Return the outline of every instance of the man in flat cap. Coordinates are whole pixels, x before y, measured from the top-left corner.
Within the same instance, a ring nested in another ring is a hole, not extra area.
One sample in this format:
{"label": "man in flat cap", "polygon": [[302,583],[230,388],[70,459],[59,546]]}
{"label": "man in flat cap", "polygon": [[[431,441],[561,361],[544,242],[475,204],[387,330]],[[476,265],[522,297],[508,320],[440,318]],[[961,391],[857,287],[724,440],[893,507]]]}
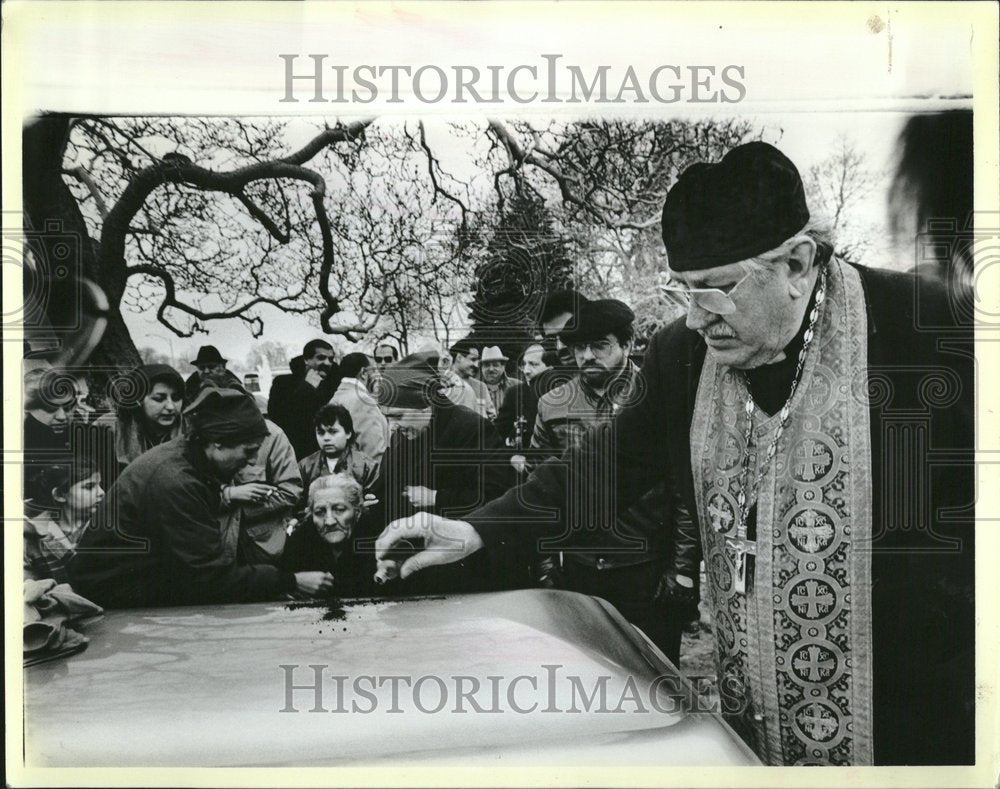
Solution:
{"label": "man in flat cap", "polygon": [[184,413],[188,434],[153,448],[127,467],[109,491],[80,542],[69,573],[75,590],[105,607],[115,608],[236,602],[277,599],[288,593],[317,594],[332,590],[332,575],[314,572],[286,573],[269,563],[251,537],[239,528],[238,520],[224,518],[223,488],[255,457],[269,430],[251,395],[237,389],[205,387]]}
{"label": "man in flat cap", "polygon": [[377,497],[385,508],[385,522],[423,511],[459,517],[503,493],[514,484],[513,473],[505,456],[502,440],[488,420],[464,406],[452,403],[443,392],[438,375],[439,355],[434,350],[409,355],[385,368],[378,389],[379,403],[389,423],[391,437],[380,467],[380,492]]}
{"label": "man in flat cap", "polygon": [[595,427],[568,460],[544,464],[520,487],[459,521],[417,517],[391,527],[380,540],[382,550],[401,537],[425,535],[427,550],[409,559],[401,574],[462,554],[435,552],[437,544],[461,542],[469,553],[482,549],[495,563],[522,545],[561,531],[564,523],[543,522],[533,511],[570,513],[582,471],[604,463],[614,481],[616,507],[627,507],[658,481],[675,478],[700,530],[717,645],[718,685],[726,718],[768,764],[968,764],[974,762],[973,349],[971,332],[955,323],[946,292],[909,275],[846,264],[834,255],[831,241],[809,214],[798,170],[777,148],[757,142],[735,148],[718,163],[693,165],[683,173],[667,195],[662,226],[673,281],[669,290],[686,304],[687,316],[657,333],[647,349],[642,376],[644,396],[620,411],[610,428]]}
{"label": "man in flat cap", "polygon": [[[683,619],[666,595],[656,595],[673,546],[675,513],[673,499],[662,484],[655,486],[616,518],[603,519],[593,507],[582,510],[580,518],[569,523],[570,530],[557,540],[550,540],[546,558],[535,566],[535,575],[544,586],[557,586],[601,597],[614,604],[625,617],[642,629],[673,662],[678,662]],[[580,302],[573,325],[562,330],[559,338],[572,354],[580,374],[539,397],[537,416],[531,439],[530,468],[578,446],[590,427],[611,422],[616,413],[640,397],[638,369],[629,359],[633,341],[634,312],[624,303],[614,298]],[[697,542],[691,539],[689,527],[670,567],[678,573],[678,559],[685,577],[697,578],[698,565]],[[594,488],[608,483],[595,478],[590,484]]]}

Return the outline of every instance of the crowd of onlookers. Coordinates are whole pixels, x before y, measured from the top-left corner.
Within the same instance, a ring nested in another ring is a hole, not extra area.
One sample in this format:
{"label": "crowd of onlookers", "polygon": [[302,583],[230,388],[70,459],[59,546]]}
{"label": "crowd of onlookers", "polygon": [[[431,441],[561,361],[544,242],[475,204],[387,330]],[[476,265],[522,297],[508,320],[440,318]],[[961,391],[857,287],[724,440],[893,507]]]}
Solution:
{"label": "crowd of onlookers", "polygon": [[666,556],[664,519],[681,516],[666,491],[656,490],[612,524],[568,535],[561,545],[540,547],[517,566],[499,571],[471,560],[421,574],[410,583],[397,581],[399,558],[375,562],[374,539],[391,521],[422,511],[458,518],[505,492],[544,460],[561,455],[593,424],[606,422],[636,394],[634,314],[619,300],[591,300],[574,291],[561,291],[548,297],[533,337],[518,342],[467,335],[446,350],[404,354],[389,340],[338,359],[332,344],[320,339],[307,342],[287,374],[275,377],[265,401],[256,374],[239,380],[215,347],[203,346],[192,363],[198,369],[186,380],[168,364],[146,364],[113,379],[107,388],[111,407],[94,406],[85,373],[61,371],[42,359],[26,359],[24,432],[25,578],[64,581],[102,606],[120,607],[272,599],[287,595],[453,592],[538,585],[573,589],[605,596],[663,647],[674,653],[662,610],[664,598],[658,586]]}

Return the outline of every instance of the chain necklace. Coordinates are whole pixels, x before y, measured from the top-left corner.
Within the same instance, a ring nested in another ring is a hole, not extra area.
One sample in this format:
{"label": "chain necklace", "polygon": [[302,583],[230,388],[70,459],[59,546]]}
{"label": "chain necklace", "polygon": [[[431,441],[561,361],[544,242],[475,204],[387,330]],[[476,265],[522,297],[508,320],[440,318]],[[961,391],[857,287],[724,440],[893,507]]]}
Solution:
{"label": "chain necklace", "polygon": [[[746,580],[748,557],[756,555],[756,542],[747,539],[747,524],[750,507],[748,493],[753,433],[753,418],[756,407],[750,390],[749,381],[744,377],[746,392],[744,407],[746,422],[744,434],[744,450],[739,481],[739,491],[737,495],[738,519],[735,539],[727,539],[727,546],[732,554],[735,572],[734,588],[740,594],[746,593]],[[814,337],[815,329],[825,297],[827,278],[827,266],[820,268],[820,278],[808,325],[804,335],[788,397],[781,409],[777,430],[754,482],[755,489],[760,486],[776,454],[777,448],[791,414],[791,404],[797,391],[808,350]]]}

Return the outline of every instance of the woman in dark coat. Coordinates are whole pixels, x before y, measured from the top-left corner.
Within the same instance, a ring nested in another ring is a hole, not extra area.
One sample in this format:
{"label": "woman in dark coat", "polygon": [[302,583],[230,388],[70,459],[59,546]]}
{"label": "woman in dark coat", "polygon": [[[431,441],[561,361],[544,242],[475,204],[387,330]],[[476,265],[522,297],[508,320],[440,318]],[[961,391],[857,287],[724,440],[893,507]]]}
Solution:
{"label": "woman in dark coat", "polygon": [[150,364],[141,366],[131,371],[117,392],[115,412],[104,415],[94,423],[98,426],[110,430],[113,435],[115,464],[106,470],[116,477],[118,472],[153,447],[178,437],[182,430],[181,412],[184,394],[184,383],[179,373],[172,367],[162,364]]}
{"label": "woman in dark coat", "polygon": [[334,594],[345,597],[369,595],[376,591],[374,576],[376,569],[374,554],[374,533],[365,541],[360,526],[364,512],[364,495],[362,487],[349,473],[319,476],[311,483],[308,493],[308,505],[304,518],[295,525],[287,540],[282,558],[282,567],[289,572],[310,571],[330,572],[334,577]]}

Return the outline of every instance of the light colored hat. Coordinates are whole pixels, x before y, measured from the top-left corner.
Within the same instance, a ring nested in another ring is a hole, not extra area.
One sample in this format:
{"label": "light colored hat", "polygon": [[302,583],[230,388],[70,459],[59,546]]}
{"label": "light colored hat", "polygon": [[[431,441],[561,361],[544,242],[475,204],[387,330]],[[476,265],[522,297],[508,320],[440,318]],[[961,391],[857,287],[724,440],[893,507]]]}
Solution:
{"label": "light colored hat", "polygon": [[484,362],[497,361],[505,362],[509,360],[509,357],[505,356],[499,346],[488,346],[483,348],[479,361],[481,366]]}

